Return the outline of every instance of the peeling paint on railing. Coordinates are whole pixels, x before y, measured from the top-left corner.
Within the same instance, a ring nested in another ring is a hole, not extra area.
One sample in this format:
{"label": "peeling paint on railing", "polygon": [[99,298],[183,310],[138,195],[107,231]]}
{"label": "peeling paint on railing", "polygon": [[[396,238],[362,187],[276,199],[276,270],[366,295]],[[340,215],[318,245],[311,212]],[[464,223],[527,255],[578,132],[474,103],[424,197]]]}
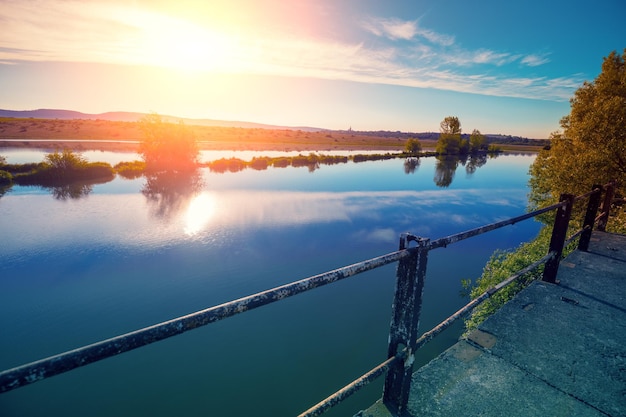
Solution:
{"label": "peeling paint on railing", "polygon": [[391,253],[291,283],[216,306],[119,336],[11,369],[0,372],[0,393],[4,392],[110,357],[171,337],[185,332],[282,299],[325,285],[395,262],[409,255],[410,249]]}

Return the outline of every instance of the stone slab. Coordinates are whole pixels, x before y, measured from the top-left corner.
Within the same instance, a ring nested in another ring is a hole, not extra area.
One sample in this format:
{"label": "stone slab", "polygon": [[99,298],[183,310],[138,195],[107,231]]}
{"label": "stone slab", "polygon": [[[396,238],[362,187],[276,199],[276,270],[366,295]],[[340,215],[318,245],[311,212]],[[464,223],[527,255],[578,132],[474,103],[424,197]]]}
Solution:
{"label": "stone slab", "polygon": [[494,336],[498,340],[488,351],[492,355],[505,360],[512,365],[545,382],[556,389],[611,416],[626,415],[626,313],[620,309],[560,286],[536,281],[478,327],[480,330]]}
{"label": "stone slab", "polygon": [[599,417],[603,414],[556,389],[545,382],[481,348],[462,340],[435,360],[413,374],[411,394],[408,407],[412,416],[506,416],[513,417],[546,416],[557,417],[564,416]]}

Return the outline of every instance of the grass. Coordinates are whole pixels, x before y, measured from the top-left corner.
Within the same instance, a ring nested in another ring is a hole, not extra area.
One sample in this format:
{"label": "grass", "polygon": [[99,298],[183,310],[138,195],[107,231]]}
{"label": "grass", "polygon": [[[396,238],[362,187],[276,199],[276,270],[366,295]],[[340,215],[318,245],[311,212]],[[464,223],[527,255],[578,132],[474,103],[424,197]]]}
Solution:
{"label": "grass", "polygon": [[[300,150],[324,150],[339,149],[403,151],[408,134],[399,132],[386,132],[364,133],[344,131],[317,131],[313,132],[300,130],[251,128],[222,127],[193,125],[192,128],[201,149],[240,149],[263,150],[279,149]],[[0,118],[0,139],[22,139],[27,143],[29,139],[66,140],[112,140],[126,142],[126,149],[137,149],[139,143],[144,137],[139,123],[99,120],[77,119],[70,120],[14,118]],[[504,151],[513,150],[538,151],[542,147],[529,145],[498,145]],[[424,150],[435,149],[437,141],[430,139],[419,139]],[[76,144],[77,150],[87,144]],[[123,145],[115,144],[118,148]]]}

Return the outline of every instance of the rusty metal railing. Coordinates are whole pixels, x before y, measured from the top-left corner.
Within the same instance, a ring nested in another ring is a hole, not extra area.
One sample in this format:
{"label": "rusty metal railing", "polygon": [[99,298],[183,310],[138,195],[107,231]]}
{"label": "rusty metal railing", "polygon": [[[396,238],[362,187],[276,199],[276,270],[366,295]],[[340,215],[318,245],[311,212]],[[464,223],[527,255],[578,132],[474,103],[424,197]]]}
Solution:
{"label": "rusty metal railing", "polygon": [[[0,394],[67,371],[147,345],[252,309],[398,261],[395,295],[392,306],[392,316],[387,360],[299,416],[318,416],[383,374],[387,373],[383,394],[383,402],[395,414],[402,415],[407,406],[414,355],[417,350],[488,298],[520,277],[544,264],[543,280],[554,283],[566,237],[573,205],[577,201],[588,198],[589,202],[582,229],[576,232],[569,240],[580,237],[578,249],[587,250],[593,226],[597,221],[599,230],[604,230],[609,214],[610,205],[614,195],[614,182],[603,186],[595,185],[589,193],[576,197],[566,194],[562,195],[559,203],[533,212],[432,241],[406,233],[401,235],[399,249],[387,254],[261,292],[96,343],[0,372]],[[548,254],[479,296],[438,325],[417,338],[419,319],[429,251],[532,218],[553,210],[557,210]],[[596,216],[603,191],[605,195],[600,215]]]}
{"label": "rusty metal railing", "polygon": [[[432,241],[427,239],[405,234],[400,238],[400,250],[408,250],[413,253],[410,258],[405,258],[399,262],[397,273],[396,293],[394,302],[387,360],[361,377],[349,384],[303,413],[298,417],[308,417],[317,416],[356,392],[367,384],[387,372],[383,394],[383,402],[394,415],[404,415],[408,402],[413,361],[415,352],[456,321],[470,312],[476,307],[496,293],[530,272],[545,264],[542,280],[554,283],[564,246],[580,235],[578,249],[587,251],[594,223],[598,222],[598,229],[604,230],[614,192],[615,183],[611,182],[604,186],[594,185],[592,191],[577,197],[567,194],[561,195],[559,203],[519,216]],[[428,252],[469,238],[549,212],[557,209],[548,254],[486,291],[429,331],[416,338],[421,304],[421,292],[426,271]],[[572,210],[574,203],[589,198],[589,202],[582,228],[566,239]],[[606,192],[601,214],[596,217],[602,192]],[[410,241],[416,241],[417,247],[407,249]],[[397,317],[401,318],[402,324],[396,323]]]}

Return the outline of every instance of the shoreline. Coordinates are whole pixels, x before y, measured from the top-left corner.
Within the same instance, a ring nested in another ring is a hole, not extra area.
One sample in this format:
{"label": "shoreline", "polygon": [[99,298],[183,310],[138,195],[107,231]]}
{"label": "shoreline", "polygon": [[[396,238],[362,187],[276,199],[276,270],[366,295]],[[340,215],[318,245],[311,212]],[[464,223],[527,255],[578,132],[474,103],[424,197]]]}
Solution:
{"label": "shoreline", "polygon": [[[371,144],[365,143],[354,145],[331,143],[295,143],[247,142],[215,141],[198,141],[199,150],[242,151],[269,151],[300,152],[345,151],[363,151],[400,152],[404,149],[404,144],[400,146],[390,146],[386,149],[381,149],[380,143],[375,141]],[[132,140],[126,141],[68,139],[64,140],[52,139],[0,139],[0,153],[2,148],[31,148],[54,149],[69,149],[75,151],[97,150],[106,151],[138,151],[140,142]]]}

